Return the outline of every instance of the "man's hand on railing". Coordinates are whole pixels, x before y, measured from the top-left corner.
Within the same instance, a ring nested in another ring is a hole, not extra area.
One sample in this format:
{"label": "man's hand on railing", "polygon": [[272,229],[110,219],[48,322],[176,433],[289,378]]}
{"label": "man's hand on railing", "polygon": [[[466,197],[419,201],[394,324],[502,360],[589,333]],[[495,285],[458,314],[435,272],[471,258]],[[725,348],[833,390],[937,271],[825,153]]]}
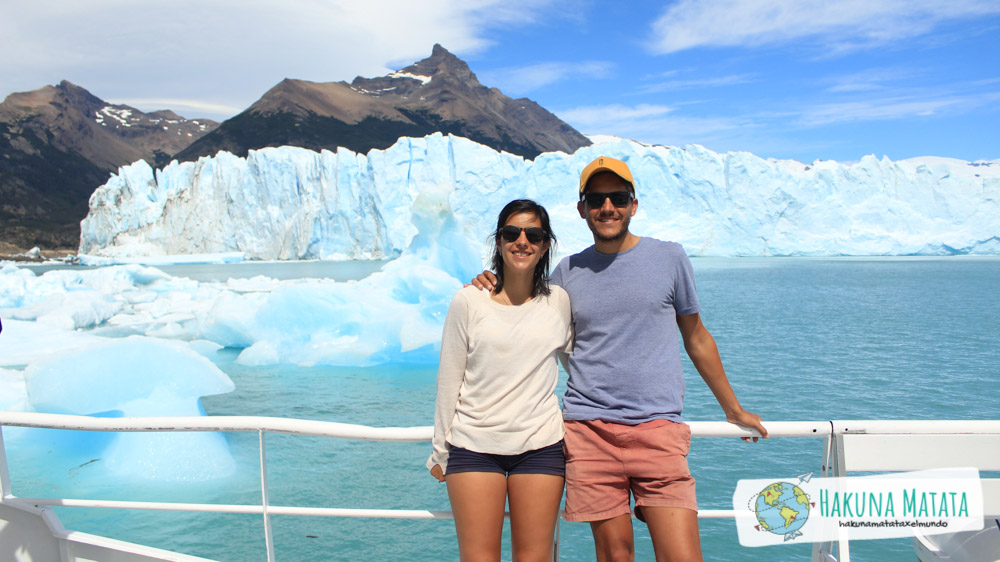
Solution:
{"label": "man's hand on railing", "polygon": [[[726,418],[728,422],[750,429],[755,430],[765,439],[769,438],[769,434],[762,424],[762,418],[758,415],[741,409]],[[741,439],[746,442],[751,442],[751,437],[742,437]],[[752,442],[758,442],[758,437],[753,435]]]}

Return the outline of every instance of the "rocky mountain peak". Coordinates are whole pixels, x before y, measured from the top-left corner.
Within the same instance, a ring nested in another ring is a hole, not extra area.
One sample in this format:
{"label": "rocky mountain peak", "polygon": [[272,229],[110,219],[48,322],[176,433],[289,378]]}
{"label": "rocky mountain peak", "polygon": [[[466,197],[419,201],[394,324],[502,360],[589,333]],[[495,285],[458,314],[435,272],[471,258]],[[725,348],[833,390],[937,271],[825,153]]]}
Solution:
{"label": "rocky mountain peak", "polygon": [[431,56],[401,70],[401,73],[409,73],[434,77],[444,75],[465,83],[470,86],[476,86],[480,85],[479,81],[467,64],[439,44],[434,44]]}
{"label": "rocky mountain peak", "polygon": [[354,90],[367,95],[378,96],[390,95],[399,96],[406,96],[414,94],[419,90],[422,96],[427,88],[438,89],[446,85],[457,86],[463,89],[474,89],[483,87],[467,64],[439,44],[435,44],[431,56],[399,70],[384,76],[372,78],[356,77],[350,85]]}
{"label": "rocky mountain peak", "polygon": [[93,109],[96,110],[108,104],[87,90],[66,80],[62,80],[55,88],[66,100],[70,105],[81,110]]}
{"label": "rocky mountain peak", "polygon": [[286,79],[275,85],[244,112],[223,123],[220,127],[175,156],[181,160],[191,160],[225,150],[243,157],[249,150],[269,146],[298,146],[315,150],[344,148],[363,153],[375,148],[386,149],[403,136],[420,137],[436,132],[459,135],[493,148],[532,158],[543,152],[556,150],[570,152],[591,143],[587,138],[531,100],[508,98],[499,89],[483,86],[466,63],[439,44],[435,44],[430,56],[389,74],[373,78],[357,77],[351,82],[320,82]]}

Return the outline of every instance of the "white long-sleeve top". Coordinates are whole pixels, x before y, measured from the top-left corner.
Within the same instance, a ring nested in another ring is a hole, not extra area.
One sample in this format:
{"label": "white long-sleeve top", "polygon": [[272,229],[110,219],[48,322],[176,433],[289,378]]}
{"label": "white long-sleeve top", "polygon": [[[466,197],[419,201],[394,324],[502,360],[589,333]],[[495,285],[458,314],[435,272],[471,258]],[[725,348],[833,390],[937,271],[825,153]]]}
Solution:
{"label": "white long-sleeve top", "polygon": [[457,292],[451,303],[444,326],[438,376],[433,445],[433,452],[427,462],[428,470],[436,464],[447,470],[448,444],[483,453],[513,455],[551,445],[562,439],[564,432],[559,402],[554,392],[558,379],[557,354],[571,352],[573,337],[569,297],[561,287],[550,286],[551,295],[538,297],[518,306],[503,305],[492,300],[488,291],[468,286]]}

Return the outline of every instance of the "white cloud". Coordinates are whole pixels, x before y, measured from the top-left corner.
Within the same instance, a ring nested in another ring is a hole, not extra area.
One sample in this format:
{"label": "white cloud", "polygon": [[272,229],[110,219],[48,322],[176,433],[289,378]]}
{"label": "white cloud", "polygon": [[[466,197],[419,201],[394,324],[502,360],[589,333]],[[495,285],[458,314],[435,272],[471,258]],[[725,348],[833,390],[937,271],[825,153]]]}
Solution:
{"label": "white cloud", "polygon": [[862,71],[844,75],[831,76],[823,81],[832,84],[826,89],[830,92],[839,93],[866,92],[884,90],[905,81],[921,77],[926,72],[913,68],[904,68],[900,67],[894,68],[878,67],[880,68],[870,68]]}
{"label": "white cloud", "polygon": [[[610,123],[665,116],[675,110],[669,106],[650,104],[641,104],[634,106],[615,104],[604,106],[585,106],[560,112],[564,119],[575,122],[604,125],[606,123]],[[608,131],[600,131],[602,133],[615,134]]]}
{"label": "white cloud", "polygon": [[187,118],[195,118],[212,115],[233,115],[240,112],[246,108],[220,104],[216,104],[199,100],[171,98],[130,98],[128,99],[112,99],[104,100],[110,103],[127,105],[146,112],[169,109]]}
{"label": "white cloud", "polygon": [[751,74],[736,74],[736,75],[680,80],[682,79],[666,80],[650,84],[636,89],[636,93],[643,94],[664,92],[698,88],[709,88],[729,86],[743,84],[754,81],[757,75]]}
{"label": "white cloud", "polygon": [[824,137],[803,141],[802,131],[817,130],[832,124],[877,122],[934,116],[951,116],[997,106],[1000,101],[1000,91],[968,93],[950,92],[925,92],[920,95],[896,95],[842,102],[823,102],[783,108],[779,111],[757,112],[752,114],[700,115],[684,114],[682,107],[649,104],[627,105],[584,106],[556,112],[558,116],[583,133],[590,135],[612,135],[651,144],[678,146],[700,144],[721,152],[732,150],[750,150],[756,153],[785,153],[824,148]]}
{"label": "white cloud", "polygon": [[677,115],[674,108],[662,105],[642,104],[630,106],[616,104],[603,106],[585,106],[558,112],[559,117],[581,132],[592,135],[612,135],[652,144],[677,145],[692,143],[708,144],[722,133],[752,126],[748,119],[725,117],[700,117]]}
{"label": "white cloud", "polygon": [[530,24],[556,8],[553,0],[429,0],[421,3],[408,0],[284,0],[280,2],[248,2],[241,0],[176,0],[165,2],[136,2],[128,0],[41,0],[6,4],[0,23],[0,72],[6,92],[32,90],[67,79],[99,95],[124,99],[158,98],[187,100],[191,107],[244,108],[285,77],[319,81],[351,80],[356,76],[377,76],[391,71],[390,64],[408,64],[430,55],[432,45],[438,43],[462,57],[489,47],[488,31],[500,27]]}
{"label": "white cloud", "polygon": [[568,80],[585,79],[583,80],[610,78],[614,71],[614,63],[599,61],[586,61],[582,62],[547,62],[524,67],[497,69],[481,73],[481,82],[497,86],[506,93],[510,95],[520,96],[548,85]]}
{"label": "white cloud", "polygon": [[682,0],[669,6],[652,25],[651,51],[663,54],[699,47],[751,47],[783,43],[809,38],[820,42],[828,48],[843,49],[878,45],[927,33],[941,22],[1000,13],[1000,3],[993,0],[796,0]]}
{"label": "white cloud", "polygon": [[821,104],[803,109],[795,121],[808,128],[836,123],[860,121],[877,121],[962,113],[981,107],[987,107],[1000,101],[1000,91],[982,94],[931,96],[926,97],[900,96],[836,103]]}

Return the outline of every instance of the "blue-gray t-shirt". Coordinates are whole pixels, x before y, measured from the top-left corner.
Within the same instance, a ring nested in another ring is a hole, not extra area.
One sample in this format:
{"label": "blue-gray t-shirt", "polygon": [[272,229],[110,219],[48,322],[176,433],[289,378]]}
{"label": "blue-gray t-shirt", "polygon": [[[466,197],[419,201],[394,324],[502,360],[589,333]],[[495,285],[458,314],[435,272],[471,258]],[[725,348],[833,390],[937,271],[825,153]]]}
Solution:
{"label": "blue-gray t-shirt", "polygon": [[668,419],[680,423],[685,388],[680,355],[680,342],[676,316],[699,313],[699,307],[691,263],[680,244],[641,237],[633,248],[616,254],[601,254],[593,247],[563,259],[551,274],[551,283],[562,287],[569,294],[575,333],[574,348],[569,358],[569,378],[564,399],[564,420],[601,420],[632,425],[656,419]]}

